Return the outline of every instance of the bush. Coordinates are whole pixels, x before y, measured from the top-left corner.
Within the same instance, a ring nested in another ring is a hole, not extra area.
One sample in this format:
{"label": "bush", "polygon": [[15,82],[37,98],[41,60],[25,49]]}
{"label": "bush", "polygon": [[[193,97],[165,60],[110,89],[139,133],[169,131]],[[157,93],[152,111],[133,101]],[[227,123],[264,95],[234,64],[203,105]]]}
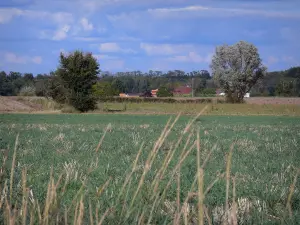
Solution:
{"label": "bush", "polygon": [[158,103],[200,103],[212,103],[213,100],[210,98],[206,98],[188,99],[184,99],[166,98],[148,98],[134,97],[130,98],[122,97],[101,97],[96,99],[98,100],[96,101],[105,102],[120,102],[141,103],[147,102]]}
{"label": "bush", "polygon": [[213,97],[216,96],[216,90],[213,88],[206,88],[197,93],[197,96]]}
{"label": "bush", "polygon": [[35,92],[36,92],[35,88],[32,86],[25,86],[23,87],[22,87],[19,93],[20,96],[35,96]]}
{"label": "bush", "polygon": [[90,110],[95,110],[96,108],[96,99],[93,97],[80,92],[75,94],[70,98],[70,103],[73,107],[81,112],[86,112]]}
{"label": "bush", "polygon": [[161,87],[158,89],[157,96],[158,97],[173,97],[173,93],[169,91],[166,87]]}
{"label": "bush", "polygon": [[61,107],[61,112],[64,113],[78,113],[78,109],[77,111],[73,106],[67,105],[65,105],[62,109]]}

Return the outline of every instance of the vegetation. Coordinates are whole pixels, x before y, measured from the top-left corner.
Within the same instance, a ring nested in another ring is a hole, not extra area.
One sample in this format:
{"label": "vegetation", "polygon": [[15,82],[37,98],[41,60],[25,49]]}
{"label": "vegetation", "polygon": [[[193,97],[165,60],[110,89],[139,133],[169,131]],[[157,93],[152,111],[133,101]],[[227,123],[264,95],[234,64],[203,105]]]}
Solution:
{"label": "vegetation", "polygon": [[119,95],[119,91],[113,87],[111,83],[107,82],[98,82],[92,86],[93,95],[96,97],[110,97],[117,96]]}
{"label": "vegetation", "polygon": [[278,117],[217,117],[201,116],[197,118],[179,117],[168,122],[168,116],[71,115],[33,115],[7,114],[1,116],[0,131],[1,166],[0,175],[1,198],[0,205],[0,224],[162,224],[225,224],[277,224],[297,224],[300,218],[299,165],[299,128],[298,118]]}
{"label": "vegetation", "polygon": [[[149,71],[144,73],[137,71],[132,72],[121,72],[113,74],[105,72],[102,72],[98,78],[98,83],[110,83],[112,88],[119,93],[143,93],[148,90],[155,89],[161,86],[164,86],[171,90],[177,87],[192,84],[192,78],[194,78],[194,96],[210,96],[205,93],[215,91],[217,87],[208,72],[198,71],[190,72],[186,73],[183,71],[180,72],[170,71],[166,73]],[[295,67],[285,71],[269,72],[251,88],[251,96],[275,96],[296,97],[300,95],[300,67]],[[11,72],[7,74],[4,72],[0,72],[0,95],[5,96],[14,96],[19,95],[21,88],[25,86],[34,86],[36,91],[36,96],[46,96],[50,97],[62,91],[58,90],[60,86],[55,83],[55,72],[51,72],[50,74],[39,74],[31,79],[25,78],[25,74]]]}
{"label": "vegetation", "polygon": [[266,69],[262,64],[262,61],[259,55],[257,48],[253,45],[243,41],[241,41],[231,46],[225,45],[217,47],[211,63],[212,74],[214,79],[217,83],[224,91],[228,102],[235,103],[239,103],[243,102],[244,95],[251,90],[251,89],[257,82],[260,79],[265,75]]}
{"label": "vegetation", "polygon": [[68,55],[61,53],[60,58],[60,65],[52,79],[52,88],[53,92],[52,97],[59,102],[72,105],[76,109],[82,112],[95,109],[96,102],[93,96],[92,91],[92,86],[97,82],[97,76],[99,72],[99,65],[96,59],[89,53],[84,54],[84,52],[76,51]]}
{"label": "vegetation", "polygon": [[157,92],[157,97],[172,97],[173,95],[174,94],[170,91],[169,91],[167,87],[162,86],[162,87],[159,88]]}

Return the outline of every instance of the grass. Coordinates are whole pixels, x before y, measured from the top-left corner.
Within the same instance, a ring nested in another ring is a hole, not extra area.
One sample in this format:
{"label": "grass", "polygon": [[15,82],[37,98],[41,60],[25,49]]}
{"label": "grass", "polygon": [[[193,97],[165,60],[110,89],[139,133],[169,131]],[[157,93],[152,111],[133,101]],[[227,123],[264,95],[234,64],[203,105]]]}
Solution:
{"label": "grass", "polygon": [[192,121],[193,117],[183,116],[169,120],[170,116],[164,115],[105,115],[89,114],[77,115],[73,114],[55,115],[0,114],[0,148],[3,154],[0,163],[0,224],[9,224],[14,218],[16,224],[82,224],[238,224],[296,224],[300,219],[299,167],[300,155],[300,128],[299,117],[245,116],[201,116]]}
{"label": "grass", "polygon": [[[232,104],[216,103],[219,101],[224,101],[221,99],[215,98],[213,103],[208,104],[209,106],[203,114],[206,115],[252,115],[289,116],[300,116],[300,105],[296,103],[297,98],[278,98],[282,104],[276,104],[276,98],[264,98],[270,100],[269,103],[275,103],[273,104],[255,104],[256,100],[260,102],[259,98],[251,98],[246,100],[254,104]],[[99,102],[97,110],[91,112],[89,113],[111,114],[115,113],[130,114],[163,114],[176,115],[180,112],[185,115],[197,115],[207,104],[195,103],[169,103],[151,102],[133,103]],[[4,110],[5,111],[13,112],[34,113],[76,113],[77,111],[73,108],[69,106],[64,106],[42,97],[13,97],[15,104],[21,107],[18,102],[24,103],[25,104],[24,109],[16,107],[16,109]],[[5,103],[9,103],[12,98],[3,97],[1,100]],[[294,104],[288,104],[289,101],[294,102]],[[30,110],[26,107],[29,106]],[[0,106],[0,112],[1,110],[1,104]]]}
{"label": "grass", "polygon": [[[98,106],[99,109],[94,112],[107,112],[108,110],[122,112],[126,114],[177,114],[180,112],[186,115],[195,115],[205,107],[205,104],[189,103],[186,104],[182,103],[175,103],[171,104],[167,103],[99,103]],[[300,105],[267,105],[245,104],[209,104],[208,109],[203,113],[206,115],[279,115],[300,116]]]}

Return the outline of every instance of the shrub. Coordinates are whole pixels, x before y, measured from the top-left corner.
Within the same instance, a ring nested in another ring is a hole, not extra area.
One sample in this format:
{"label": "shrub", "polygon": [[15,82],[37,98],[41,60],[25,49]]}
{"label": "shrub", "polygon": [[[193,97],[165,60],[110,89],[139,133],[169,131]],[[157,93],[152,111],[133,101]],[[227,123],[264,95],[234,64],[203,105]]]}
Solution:
{"label": "shrub", "polygon": [[93,97],[80,92],[72,95],[70,99],[70,103],[73,107],[81,112],[87,112],[87,111],[96,109],[96,99]]}
{"label": "shrub", "polygon": [[145,102],[160,103],[200,103],[198,104],[205,103],[212,103],[213,100],[210,98],[203,98],[187,99],[189,98],[184,99],[166,98],[150,98],[134,97],[130,98],[120,97],[101,97],[96,99],[101,102],[122,102],[141,103]]}
{"label": "shrub", "polygon": [[173,97],[173,93],[169,91],[166,87],[163,86],[159,88],[157,93],[157,97]]}
{"label": "shrub", "polygon": [[31,86],[25,86],[23,87],[22,87],[19,93],[20,96],[35,96],[35,91],[36,93],[35,87]]}

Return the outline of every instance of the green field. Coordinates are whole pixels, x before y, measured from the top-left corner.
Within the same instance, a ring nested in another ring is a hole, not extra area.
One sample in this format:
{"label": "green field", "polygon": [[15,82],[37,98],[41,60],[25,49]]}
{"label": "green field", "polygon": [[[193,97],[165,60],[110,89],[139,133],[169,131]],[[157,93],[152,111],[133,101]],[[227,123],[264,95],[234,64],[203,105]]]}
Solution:
{"label": "green field", "polygon": [[[99,224],[100,220],[105,224],[198,224],[199,210],[204,209],[204,221],[208,224],[219,224],[226,207],[226,182],[230,181],[228,202],[231,212],[233,203],[237,204],[236,216],[241,224],[300,224],[300,179],[295,180],[300,165],[300,117],[260,116],[201,116],[193,122],[187,133],[183,132],[193,117],[181,116],[168,135],[161,135],[170,117],[166,115],[155,115],[147,116],[139,115],[55,114],[51,115],[39,114],[0,114],[0,154],[9,154],[5,166],[1,155],[0,163],[3,167],[0,177],[0,187],[1,199],[6,195],[8,204],[18,209],[22,208],[26,198],[27,212],[25,220],[29,223],[31,219],[36,224],[48,224],[44,222],[49,218],[49,224],[65,224],[67,217],[69,225],[74,219],[85,224]],[[197,175],[197,150],[200,155],[200,166],[206,161],[204,169],[204,187],[205,197],[203,205],[199,207],[198,198],[201,192],[198,187],[201,179]],[[230,149],[233,145],[231,168],[227,172],[231,179],[225,179],[227,157]],[[6,202],[1,200],[0,213],[0,225],[8,214],[4,206]],[[13,177],[11,172],[15,142],[19,133]],[[48,188],[52,168],[55,184],[62,177],[56,188]],[[236,184],[236,197],[233,199],[233,177]],[[200,139],[200,150],[195,143],[198,131]],[[22,179],[22,171],[26,170],[26,189],[24,189],[24,173]],[[12,195],[10,199],[10,184],[12,180]],[[295,181],[295,189],[291,191],[290,187]],[[154,148],[156,143],[161,143],[160,147]],[[134,166],[132,166],[138,154],[139,156]],[[20,221],[25,216],[21,212]],[[162,142],[158,137],[164,137]],[[41,209],[39,213],[37,202]],[[50,207],[45,207],[46,201]]]}

